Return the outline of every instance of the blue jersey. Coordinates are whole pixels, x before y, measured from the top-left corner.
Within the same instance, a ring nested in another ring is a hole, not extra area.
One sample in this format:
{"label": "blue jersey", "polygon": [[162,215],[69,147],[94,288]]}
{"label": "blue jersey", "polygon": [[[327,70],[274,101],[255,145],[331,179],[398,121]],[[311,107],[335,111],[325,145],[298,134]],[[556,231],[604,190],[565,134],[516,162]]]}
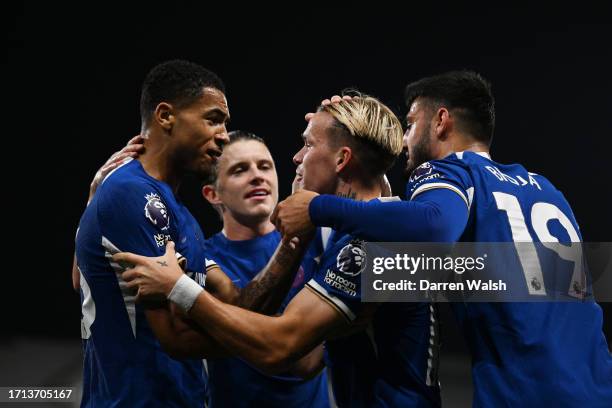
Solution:
{"label": "blue jersey", "polygon": [[149,176],[138,161],[132,160],[107,176],[81,218],[76,241],[77,264],[81,274],[82,314],[82,335],[84,346],[84,370],[82,406],[179,407],[202,407],[205,396],[205,379],[201,360],[174,360],[164,352],[147,322],[143,308],[135,302],[135,290],[127,288],[120,277],[123,267],[111,260],[111,255],[119,251],[127,251],[148,256],[163,256],[167,239],[176,242],[176,249],[186,260],[186,271],[203,286],[207,262],[204,250],[204,237],[198,224],[186,208],[177,201],[168,185]]}
{"label": "blue jersey", "polygon": [[[325,372],[308,381],[288,375],[271,376],[264,374],[240,358],[231,358],[207,359],[210,399],[209,407],[291,407],[318,408],[329,407],[327,380]],[[238,287],[245,287],[260,270],[264,268],[272,256],[281,240],[280,235],[276,230],[263,236],[248,240],[237,241],[227,239],[223,233],[218,233],[205,242],[207,253],[213,259]],[[312,275],[315,254],[322,251],[315,249],[321,246],[317,238],[307,253],[295,277],[294,282],[279,311],[281,313],[292,298],[303,288],[305,283]]]}
{"label": "blue jersey", "polygon": [[[332,381],[334,395],[339,407],[440,407],[439,385],[437,376],[438,354],[438,329],[435,311],[432,305],[427,303],[389,303],[380,306],[368,328],[360,333],[326,342],[326,361]],[[313,278],[307,283],[307,287],[317,294],[349,322],[353,322],[362,313],[365,304],[361,302],[361,273],[365,267],[365,255],[360,241],[355,240],[350,235],[334,232],[329,240]]]}
{"label": "blue jersey", "polygon": [[[602,329],[602,310],[595,302],[579,302],[503,303],[452,303],[473,357],[474,405],[488,407],[507,406],[612,407],[612,359]],[[465,203],[469,212],[468,223],[460,240],[468,242],[580,242],[581,238],[578,226],[569,205],[561,193],[545,177],[529,172],[519,165],[504,165],[494,162],[485,153],[459,152],[444,159],[425,163],[414,171],[407,186],[407,198],[411,200],[426,191],[441,188],[450,189],[459,195]],[[525,281],[525,290],[535,294],[546,290],[552,278],[544,271],[534,277],[532,268],[521,267],[531,262],[543,262],[542,257],[558,256],[552,248],[534,254],[527,253],[517,244],[517,250],[510,262],[515,265],[516,277]]]}

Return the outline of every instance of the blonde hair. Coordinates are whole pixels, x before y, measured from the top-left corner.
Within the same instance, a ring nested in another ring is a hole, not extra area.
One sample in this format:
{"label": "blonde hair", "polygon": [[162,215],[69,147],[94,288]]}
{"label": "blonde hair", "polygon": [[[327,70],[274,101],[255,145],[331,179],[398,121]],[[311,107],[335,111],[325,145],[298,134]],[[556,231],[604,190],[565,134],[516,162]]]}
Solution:
{"label": "blonde hair", "polygon": [[394,113],[385,105],[376,98],[363,94],[358,94],[357,96],[353,96],[351,100],[344,100],[319,107],[318,111],[323,111],[328,113],[348,130],[351,136],[368,141],[395,157],[399,155],[402,151],[402,147],[403,129],[400,121]]}

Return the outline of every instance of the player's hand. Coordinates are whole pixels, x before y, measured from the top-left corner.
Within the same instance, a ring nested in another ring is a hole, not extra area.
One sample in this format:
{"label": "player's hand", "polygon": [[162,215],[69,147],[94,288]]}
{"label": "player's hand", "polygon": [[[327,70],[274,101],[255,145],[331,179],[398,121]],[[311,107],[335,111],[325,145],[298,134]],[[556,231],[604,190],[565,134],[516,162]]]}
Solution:
{"label": "player's hand", "polygon": [[90,188],[88,202],[92,199],[97,189],[108,173],[117,167],[128,157],[136,157],[144,152],[144,142],[145,138],[141,135],[137,135],[128,141],[128,143],[121,150],[114,153],[97,171],[90,185]]}
{"label": "player's hand", "polygon": [[120,263],[126,263],[132,266],[124,271],[121,278],[126,282],[127,287],[132,288],[137,288],[138,290],[136,299],[139,301],[143,298],[159,297],[160,296],[167,297],[173,288],[177,280],[183,275],[183,271],[179,265],[174,248],[174,242],[169,241],[166,246],[166,251],[164,255],[160,257],[146,257],[127,252],[121,252],[113,255],[113,261]]}
{"label": "player's hand", "polygon": [[[352,97],[347,95],[342,97],[338,95],[335,95],[330,98],[332,99],[324,99],[321,103],[322,106],[328,105],[332,103],[336,103],[341,101],[344,100],[352,100]],[[308,121],[313,117],[315,113],[311,112],[310,112],[305,115],[305,120]]]}
{"label": "player's hand", "polygon": [[313,234],[316,227],[312,224],[309,213],[309,205],[313,198],[319,195],[314,192],[306,190],[299,190],[277,205],[271,217],[271,221],[276,225],[277,230],[281,233],[283,237],[292,237],[307,238]]}

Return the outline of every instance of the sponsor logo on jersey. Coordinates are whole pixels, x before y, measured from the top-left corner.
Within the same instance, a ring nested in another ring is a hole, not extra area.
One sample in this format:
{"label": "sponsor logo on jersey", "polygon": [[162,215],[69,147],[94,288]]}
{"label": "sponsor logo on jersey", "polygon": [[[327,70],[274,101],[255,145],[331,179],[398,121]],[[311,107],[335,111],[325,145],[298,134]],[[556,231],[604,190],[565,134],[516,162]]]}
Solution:
{"label": "sponsor logo on jersey", "polygon": [[152,193],[145,196],[147,202],[144,209],[145,213],[145,216],[150,222],[161,230],[164,231],[168,229],[170,225],[170,221],[169,214],[165,205],[161,200],[158,194]]}
{"label": "sponsor logo on jersey", "polygon": [[427,162],[421,165],[414,170],[411,174],[409,180],[409,182],[414,182],[418,180],[422,177],[430,174],[434,170],[434,166],[431,163]]}
{"label": "sponsor logo on jersey", "polygon": [[356,283],[353,282],[341,276],[337,273],[330,269],[328,269],[325,276],[324,281],[327,285],[343,292],[350,296],[356,296]]}
{"label": "sponsor logo on jersey", "polygon": [[365,260],[366,256],[365,252],[361,247],[361,241],[352,241],[340,250],[336,258],[338,271],[339,271],[348,276],[358,276],[365,268],[366,264]]}
{"label": "sponsor logo on jersey", "polygon": [[438,178],[442,179],[445,177],[438,173],[428,174],[427,176],[420,179],[413,184],[411,188],[411,192],[414,192],[414,190],[427,182],[431,180],[438,179]]}
{"label": "sponsor logo on jersey", "polygon": [[165,246],[167,242],[171,240],[171,237],[172,236],[160,233],[159,234],[155,234],[154,237],[156,244],[159,247],[163,247]]}

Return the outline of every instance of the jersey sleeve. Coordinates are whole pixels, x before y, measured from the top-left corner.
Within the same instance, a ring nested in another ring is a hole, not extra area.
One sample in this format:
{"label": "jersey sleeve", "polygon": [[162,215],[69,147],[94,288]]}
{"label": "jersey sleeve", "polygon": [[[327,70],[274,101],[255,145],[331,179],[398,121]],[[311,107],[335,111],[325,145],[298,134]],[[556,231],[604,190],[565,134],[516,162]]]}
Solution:
{"label": "jersey sleeve", "polygon": [[406,188],[406,200],[410,201],[424,192],[436,189],[447,189],[457,194],[464,202],[468,209],[470,208],[474,190],[472,181],[463,163],[453,155],[443,160],[436,160],[427,162],[416,168],[410,175]]}
{"label": "jersey sleeve", "polygon": [[325,258],[322,262],[322,267],[317,269],[311,280],[307,283],[307,287],[338,311],[348,322],[354,321],[362,309],[361,296],[361,273],[365,267],[365,254],[360,241],[352,241],[347,243],[338,250],[334,250],[329,254],[325,254]]}
{"label": "jersey sleeve", "polygon": [[146,256],[160,256],[164,254],[166,242],[171,240],[177,243],[177,249],[180,257],[180,249],[174,217],[167,204],[161,191],[151,184],[123,180],[115,183],[106,183],[101,191],[97,204],[98,217],[101,227],[102,243],[107,255],[122,251],[130,252]]}
{"label": "jersey sleeve", "polygon": [[432,189],[418,195],[411,201],[401,201],[383,202],[379,200],[372,200],[368,202],[362,202],[330,195],[321,195],[314,198],[310,205],[311,218],[315,224],[328,226],[339,232],[352,235],[368,241],[391,242],[398,242],[402,241],[411,242],[451,242],[458,239],[465,226],[468,215],[465,202],[459,194],[448,189]]}

